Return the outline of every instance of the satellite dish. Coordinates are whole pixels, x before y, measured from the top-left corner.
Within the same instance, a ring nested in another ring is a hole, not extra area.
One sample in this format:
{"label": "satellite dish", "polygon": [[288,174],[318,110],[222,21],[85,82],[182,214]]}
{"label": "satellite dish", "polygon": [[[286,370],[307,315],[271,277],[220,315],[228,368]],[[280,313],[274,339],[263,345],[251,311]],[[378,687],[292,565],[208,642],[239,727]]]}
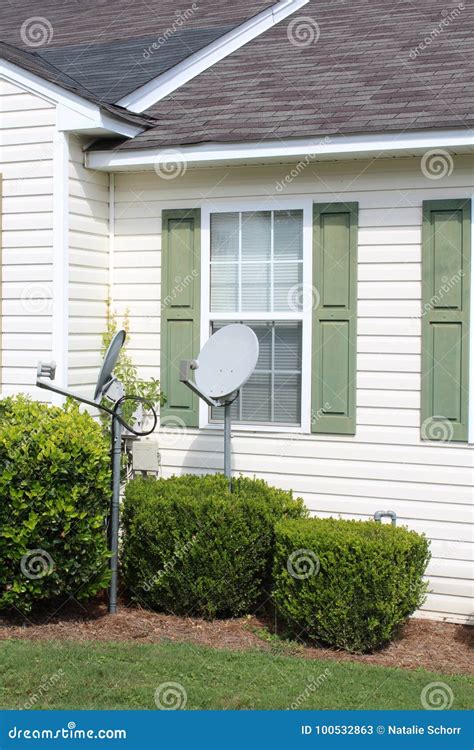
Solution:
{"label": "satellite dish", "polygon": [[94,395],[94,402],[100,399],[104,390],[105,386],[109,383],[112,378],[112,374],[117,362],[118,358],[126,337],[126,333],[124,330],[120,330],[114,336],[105,354],[102,366],[100,370]]}
{"label": "satellite dish", "polygon": [[[205,344],[196,360],[185,360],[181,362],[179,379],[210,406],[224,407],[224,473],[228,478],[230,491],[232,491],[231,472],[231,405],[237,396],[241,387],[245,384],[252,374],[257,364],[259,353],[258,338],[252,329],[242,324],[229,324],[217,331]],[[195,382],[190,379],[190,371],[194,372]]]}
{"label": "satellite dish", "polygon": [[244,385],[252,374],[257,363],[259,352],[259,345],[257,337],[253,330],[242,324],[232,324],[219,329],[206,343],[198,356],[198,366],[195,372],[195,381],[198,388],[208,396],[214,399],[225,399]]}

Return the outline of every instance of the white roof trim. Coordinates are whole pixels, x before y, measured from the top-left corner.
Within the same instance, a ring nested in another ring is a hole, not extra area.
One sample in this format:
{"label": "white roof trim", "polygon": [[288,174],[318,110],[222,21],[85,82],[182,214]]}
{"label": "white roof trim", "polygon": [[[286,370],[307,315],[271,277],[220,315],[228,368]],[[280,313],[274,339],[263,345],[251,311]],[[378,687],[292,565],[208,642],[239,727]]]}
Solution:
{"label": "white roof trim", "polygon": [[174,67],[123,97],[116,103],[136,113],[142,112],[227,56],[307,4],[310,0],[280,0],[278,3],[256,15],[202,49],[191,55]]}
{"label": "white roof trim", "polygon": [[244,164],[259,161],[289,161],[305,157],[314,158],[355,158],[366,155],[399,155],[404,152],[413,153],[421,153],[430,148],[474,148],[474,130],[432,130],[398,133],[327,137],[323,139],[296,139],[261,142],[245,142],[229,144],[206,144],[186,146],[179,148],[152,148],[121,150],[92,151],[86,154],[86,165],[90,168],[106,171],[133,171],[139,169],[156,169],[160,166],[183,164],[188,167],[195,166],[213,166],[227,164]]}
{"label": "white roof trim", "polygon": [[32,93],[43,98],[58,107],[57,127],[59,131],[83,133],[90,135],[122,135],[128,137],[133,137],[143,131],[144,127],[128,122],[113,114],[102,110],[99,105],[85,99],[74,93],[62,88],[60,84],[53,83],[11,62],[0,58],[0,77],[23,88]]}

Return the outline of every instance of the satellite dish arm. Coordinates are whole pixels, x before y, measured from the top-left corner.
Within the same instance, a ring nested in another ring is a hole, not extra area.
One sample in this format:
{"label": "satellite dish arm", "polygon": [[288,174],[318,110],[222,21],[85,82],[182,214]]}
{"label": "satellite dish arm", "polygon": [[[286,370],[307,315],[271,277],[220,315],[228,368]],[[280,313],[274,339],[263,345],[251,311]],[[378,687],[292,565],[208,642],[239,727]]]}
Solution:
{"label": "satellite dish arm", "polygon": [[[157,415],[152,403],[148,399],[137,396],[122,396],[111,409],[98,402],[87,398],[70,390],[58,387],[47,382],[38,376],[36,382],[37,387],[57,393],[62,396],[69,397],[105,412],[119,422],[126,429],[133,434],[140,436],[146,436],[150,434],[155,430],[157,422]],[[153,426],[149,429],[145,431],[142,430],[138,431],[126,422],[117,411],[117,406],[121,404],[126,400],[134,400],[148,405],[153,414]],[[54,377],[54,368],[50,368],[52,374]],[[38,366],[38,374],[40,371],[41,363]]]}
{"label": "satellite dish arm", "polygon": [[198,363],[194,360],[182,360],[180,364],[179,379],[182,382],[201,398],[210,406],[221,406],[222,403],[210,397],[201,390],[194,382],[189,379],[190,371],[198,368]]}
{"label": "satellite dish arm", "polygon": [[109,415],[114,416],[114,411],[90,399],[69,390],[51,384],[38,377],[36,383],[37,387],[57,393],[63,396],[72,398],[95,408],[101,409],[109,414]]}

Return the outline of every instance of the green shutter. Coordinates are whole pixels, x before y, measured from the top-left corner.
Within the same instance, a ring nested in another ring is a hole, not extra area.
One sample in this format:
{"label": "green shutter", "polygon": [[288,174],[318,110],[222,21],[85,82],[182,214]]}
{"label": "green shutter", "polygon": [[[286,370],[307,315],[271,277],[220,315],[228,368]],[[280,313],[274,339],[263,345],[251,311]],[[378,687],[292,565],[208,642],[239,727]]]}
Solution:
{"label": "green shutter", "polygon": [[312,432],[319,433],[354,434],[356,427],[356,356],[358,204],[353,203],[314,204],[313,213],[313,285],[319,295],[319,304],[313,310],[312,364]]}
{"label": "green shutter", "polygon": [[421,394],[421,435],[423,439],[467,441],[468,435],[469,324],[470,293],[470,199],[426,201],[423,205],[422,307],[422,371]]}
{"label": "green shutter", "polygon": [[179,369],[181,360],[196,358],[199,352],[200,336],[200,210],[163,210],[162,215],[162,265],[161,306],[161,386],[168,401],[161,410],[161,424],[183,424],[189,427],[198,427],[198,398],[192,391],[179,381]]}

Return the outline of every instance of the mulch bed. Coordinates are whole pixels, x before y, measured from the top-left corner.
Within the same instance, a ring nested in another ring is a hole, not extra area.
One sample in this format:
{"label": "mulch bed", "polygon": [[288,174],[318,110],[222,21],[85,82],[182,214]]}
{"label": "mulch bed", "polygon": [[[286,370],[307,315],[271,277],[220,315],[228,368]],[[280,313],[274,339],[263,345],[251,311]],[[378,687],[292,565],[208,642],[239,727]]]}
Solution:
{"label": "mulch bed", "polygon": [[412,669],[423,668],[448,674],[474,674],[473,648],[474,644],[474,631],[472,627],[414,618],[402,629],[395,641],[383,650],[372,654],[356,655],[314,644],[286,645],[271,636],[272,624],[267,616],[209,621],[156,613],[122,603],[116,615],[108,615],[105,603],[97,602],[85,609],[75,603],[65,605],[56,613],[44,611],[35,617],[12,614],[0,616],[0,640],[13,639],[151,643],[184,642],[231,650],[257,649],[282,653],[292,653],[304,658],[346,661]]}

